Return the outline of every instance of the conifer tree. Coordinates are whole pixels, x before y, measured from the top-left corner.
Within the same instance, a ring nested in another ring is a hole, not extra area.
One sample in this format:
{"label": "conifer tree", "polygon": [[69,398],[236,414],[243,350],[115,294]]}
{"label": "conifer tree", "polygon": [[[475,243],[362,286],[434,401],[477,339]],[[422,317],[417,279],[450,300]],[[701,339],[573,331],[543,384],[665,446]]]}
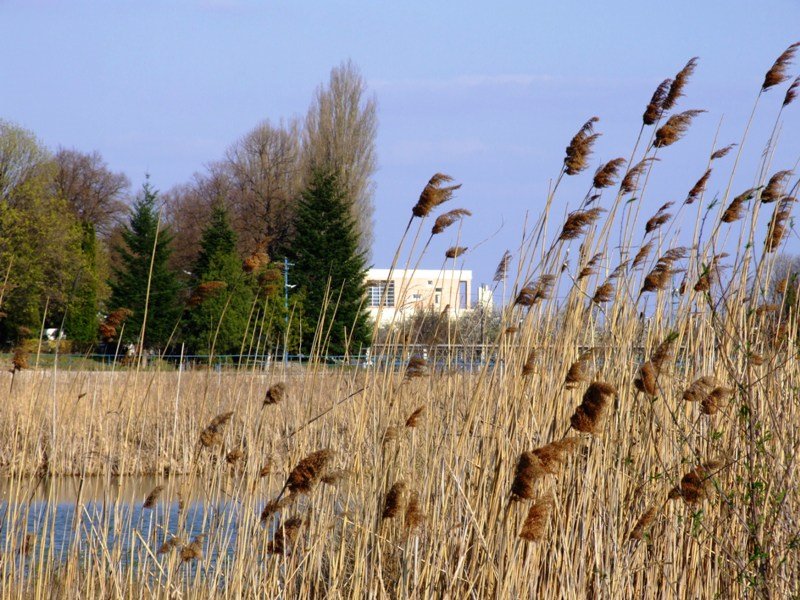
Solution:
{"label": "conifer tree", "polygon": [[[360,352],[369,341],[371,330],[365,306],[365,257],[359,250],[359,239],[349,201],[336,174],[330,172],[314,171],[299,203],[295,222],[296,232],[289,254],[294,265],[290,273],[295,292],[304,298],[304,312],[313,321],[309,324],[313,333],[319,319],[324,319],[322,333],[326,346],[321,350],[328,355],[341,355]],[[304,336],[303,351],[308,353],[311,343],[310,336]]]}
{"label": "conifer tree", "polygon": [[[115,246],[115,250],[119,256],[121,266],[114,269],[114,279],[110,282],[112,293],[109,305],[110,310],[126,308],[132,311],[132,316],[125,322],[123,341],[140,343],[144,347],[163,348],[168,342],[182,311],[182,304],[179,297],[180,285],[176,275],[169,267],[168,260],[171,253],[170,245],[172,238],[168,230],[159,226],[159,216],[155,207],[157,193],[147,181],[141,194],[134,204],[129,223],[122,229],[122,243]],[[139,340],[147,304],[147,319],[143,341]],[[148,299],[148,280],[150,280],[149,303]],[[152,261],[152,278],[150,276]]]}
{"label": "conifer tree", "polygon": [[244,272],[236,250],[236,236],[231,227],[226,209],[221,203],[214,206],[208,226],[202,233],[201,249],[192,272],[195,291],[190,301],[184,328],[187,342],[191,350],[198,353],[231,354],[238,353],[245,335],[255,296],[253,275]]}

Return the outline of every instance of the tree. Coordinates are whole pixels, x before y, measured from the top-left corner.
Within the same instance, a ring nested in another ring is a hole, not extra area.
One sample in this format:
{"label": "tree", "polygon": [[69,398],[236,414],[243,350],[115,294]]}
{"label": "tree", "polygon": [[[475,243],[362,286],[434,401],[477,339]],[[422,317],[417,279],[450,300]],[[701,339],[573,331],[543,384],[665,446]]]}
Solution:
{"label": "tree", "polygon": [[[134,312],[125,324],[123,340],[131,342],[138,341],[143,348],[146,342],[149,346],[162,347],[167,344],[182,310],[182,306],[178,299],[180,285],[175,273],[168,266],[171,238],[169,229],[160,229],[159,215],[155,207],[157,193],[147,181],[141,194],[134,204],[129,223],[121,230],[121,243],[116,243],[114,249],[119,259],[119,265],[113,269],[114,276],[110,284],[112,292],[109,309],[126,308]],[[145,306],[147,310],[144,340],[140,339],[145,315]],[[150,292],[148,301],[148,282]]]}
{"label": "tree", "polygon": [[236,236],[229,223],[227,211],[221,204],[217,204],[212,212],[209,224],[202,234],[201,246],[192,274],[195,290],[190,300],[184,329],[187,342],[194,352],[222,354],[238,354],[247,331],[249,318],[252,312],[255,297],[253,275],[243,271],[242,264],[236,251]]}
{"label": "tree", "polygon": [[[366,267],[363,253],[359,249],[359,239],[355,223],[350,211],[350,205],[336,173],[320,171],[313,174],[299,202],[295,224],[296,234],[295,241],[290,250],[290,257],[293,262],[292,281],[297,286],[296,291],[305,297],[305,313],[310,318],[323,320],[322,332],[325,353],[332,355],[341,355],[358,351],[369,342],[371,333],[365,305],[366,286],[365,281]],[[305,339],[303,351],[308,352],[311,343]]]}
{"label": "tree", "polygon": [[327,89],[321,85],[317,90],[305,120],[303,151],[304,179],[309,182],[315,172],[328,171],[336,173],[346,196],[351,202],[351,211],[359,238],[359,250],[368,258],[373,238],[373,197],[374,187],[371,179],[376,169],[375,141],[377,130],[377,105],[374,97],[366,98],[367,90],[366,83],[357,66],[352,61],[347,61],[332,69]]}
{"label": "tree", "polygon": [[90,223],[95,231],[104,237],[108,234],[112,226],[126,212],[126,206],[123,200],[130,186],[130,182],[125,174],[112,172],[98,152],[83,153],[76,150],[60,149],[54,158],[57,168],[53,181],[54,193],[67,201],[80,223]]}

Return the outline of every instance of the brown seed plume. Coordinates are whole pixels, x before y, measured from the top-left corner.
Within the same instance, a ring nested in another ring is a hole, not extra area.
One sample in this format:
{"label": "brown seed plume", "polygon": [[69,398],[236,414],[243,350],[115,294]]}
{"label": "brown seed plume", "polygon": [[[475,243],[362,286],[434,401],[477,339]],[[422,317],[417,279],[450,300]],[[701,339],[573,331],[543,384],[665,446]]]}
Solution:
{"label": "brown seed plume", "polygon": [[420,505],[419,495],[417,491],[413,491],[409,495],[405,511],[404,524],[404,528],[409,535],[419,528],[424,521],[425,517]]}
{"label": "brown seed plume", "polygon": [[603,252],[598,252],[591,258],[581,270],[576,279],[580,280],[589,276],[596,274],[595,268],[603,256]]}
{"label": "brown seed plume", "polygon": [[382,513],[382,519],[393,518],[405,509],[407,499],[406,496],[406,485],[403,481],[399,481],[393,484],[386,496]]}
{"label": "brown seed plume", "polygon": [[265,525],[275,513],[292,504],[297,500],[297,496],[294,494],[288,494],[288,495],[280,499],[268,502],[264,507],[260,515],[260,522]]}
{"label": "brown seed plume", "polygon": [[244,456],[244,452],[242,448],[234,448],[226,454],[225,460],[227,464],[232,465],[236,465]]}
{"label": "brown seed plume", "polygon": [[390,443],[397,440],[399,436],[400,428],[396,426],[390,426],[385,429],[384,435],[382,439],[382,444],[384,447]]}
{"label": "brown seed plume", "polygon": [[291,551],[297,539],[304,521],[298,517],[293,517],[283,522],[277,527],[273,536],[273,540],[268,543],[266,549],[269,554],[286,554]]}
{"label": "brown seed plume", "polygon": [[782,106],[785,107],[793,102],[797,96],[800,89],[800,76],[797,76],[793,82],[787,90]]}
{"label": "brown seed plume", "polygon": [[655,141],[653,143],[654,147],[659,148],[667,147],[675,143],[685,134],[694,118],[707,111],[694,109],[682,112],[671,116],[663,126],[656,131]]}
{"label": "brown seed plume", "polygon": [[553,506],[553,500],[549,498],[538,498],[531,504],[519,535],[519,537],[527,541],[533,542],[540,541],[544,536]]}
{"label": "brown seed plume", "polygon": [[418,201],[412,209],[413,216],[422,218],[428,216],[433,209],[452,198],[454,192],[460,188],[461,184],[449,186],[443,185],[454,180],[450,176],[440,173],[435,173],[431,178],[421,193]]}
{"label": "brown seed plume", "polygon": [[431,235],[436,235],[442,232],[449,227],[466,216],[472,216],[472,214],[469,210],[458,208],[460,209],[455,209],[441,215],[436,219],[431,231]]}
{"label": "brown seed plume", "polygon": [[193,538],[193,540],[189,544],[182,547],[180,553],[181,562],[189,562],[195,560],[203,560],[203,541],[205,537],[205,534],[199,534]]}
{"label": "brown seed plume", "polygon": [[520,290],[515,300],[515,305],[528,307],[532,306],[540,301],[549,297],[556,279],[555,275],[549,274],[543,274],[534,282],[530,282]]}
{"label": "brown seed plume", "polygon": [[668,285],[676,271],[673,267],[675,262],[686,256],[686,248],[675,248],[667,251],[663,256],[659,258],[655,265],[645,278],[640,293],[653,292],[665,289]]}
{"label": "brown seed plume", "polygon": [[667,209],[672,206],[673,202],[667,202],[659,208],[655,215],[646,222],[645,233],[648,234],[659,228],[670,219],[672,215],[666,212]]}
{"label": "brown seed plume", "polygon": [[767,184],[762,191],[760,197],[762,203],[770,203],[776,201],[781,198],[785,183],[792,174],[792,170],[783,170],[775,173],[769,180]]}
{"label": "brown seed plume", "polygon": [[593,357],[593,350],[589,350],[581,354],[576,361],[571,364],[565,377],[565,389],[575,389],[582,383],[587,382],[591,382],[592,378],[587,366],[588,361]]}
{"label": "brown seed plume", "polygon": [[12,367],[11,372],[14,373],[29,368],[28,358],[29,356],[29,351],[22,345],[18,345],[13,349],[12,362]]}
{"label": "brown seed plume", "polygon": [[312,453],[301,460],[290,473],[284,487],[294,494],[306,494],[312,491],[328,463],[333,456],[333,452],[329,449],[323,449]]}
{"label": "brown seed plume", "polygon": [[185,541],[180,538],[175,536],[171,536],[171,537],[165,540],[158,549],[157,552],[158,555],[166,554],[170,552],[175,549],[185,545]]}
{"label": "brown seed plume", "polygon": [[672,82],[662,105],[662,110],[665,111],[671,110],[675,105],[678,99],[684,95],[683,91],[689,79],[696,69],[698,57],[692,57],[687,63],[677,74]]}
{"label": "brown seed plume", "polygon": [[688,504],[695,504],[708,497],[711,487],[711,480],[724,465],[723,461],[715,460],[699,466],[683,476],[680,483],[671,489],[668,495],[668,499],[674,499],[681,498]]}
{"label": "brown seed plume", "polygon": [[224,427],[231,418],[233,414],[233,411],[228,412],[217,415],[205,429],[200,433],[200,445],[207,448],[222,443],[222,431]]}
{"label": "brown seed plume", "polygon": [[597,189],[602,189],[610,187],[614,185],[621,169],[626,163],[625,159],[621,157],[610,160],[610,161],[599,167],[595,173],[593,180],[593,187]]}
{"label": "brown seed plume", "polygon": [[422,419],[424,413],[426,409],[425,404],[416,409],[410,414],[405,423],[405,427],[412,428],[417,427],[420,423]]}
{"label": "brown seed plume", "polygon": [[525,362],[523,366],[522,373],[523,376],[528,376],[534,373],[536,369],[536,351],[532,349],[529,353]]}
{"label": "brown seed plume", "polygon": [[648,157],[643,159],[627,171],[620,185],[620,189],[623,194],[632,194],[637,192],[638,188],[638,182],[645,169],[653,162],[660,160],[654,157]]}
{"label": "brown seed plume", "polygon": [[721,218],[721,222],[726,223],[732,223],[742,218],[744,214],[745,203],[755,197],[756,189],[749,189],[734,198],[724,212]]}
{"label": "brown seed plume", "polygon": [[591,154],[593,145],[600,135],[599,133],[594,133],[594,124],[599,121],[599,117],[592,117],[583,125],[579,131],[572,139],[566,150],[566,156],[564,160],[564,172],[568,175],[575,175],[585,170],[588,166],[588,159]]}
{"label": "brown seed plume", "polygon": [[648,256],[654,245],[654,241],[652,240],[641,246],[635,257],[632,263],[632,268],[636,268],[642,264],[643,262],[647,260]]}
{"label": "brown seed plume", "polygon": [[257,248],[251,255],[244,259],[242,266],[242,270],[246,273],[250,274],[258,271],[263,267],[267,265],[270,261],[268,254],[263,251],[263,242]]}
{"label": "brown seed plume", "polygon": [[187,302],[187,308],[193,308],[199,306],[207,300],[216,296],[227,287],[227,283],[223,281],[207,281],[198,285],[193,291]]}
{"label": "brown seed plume", "polygon": [[697,281],[694,286],[694,291],[702,293],[710,291],[712,285],[714,285],[719,279],[720,266],[719,265],[719,260],[729,255],[726,253],[720,253],[722,254],[715,255],[709,265],[704,265],[704,269],[699,276]]}
{"label": "brown seed plume", "polygon": [[414,378],[428,375],[428,370],[427,361],[423,358],[419,356],[414,356],[409,359],[405,374],[405,378]]}
{"label": "brown seed plume", "polygon": [[609,302],[613,298],[614,288],[613,280],[608,279],[596,289],[594,294],[591,299],[591,302],[595,304],[603,304]]}
{"label": "brown seed plume", "polygon": [[761,90],[762,92],[767,90],[786,81],[789,77],[786,73],[794,58],[795,54],[800,46],[800,42],[796,42],[788,47],[778,58],[766,74]]}
{"label": "brown seed plume", "polygon": [[455,246],[448,248],[445,254],[446,258],[450,259],[454,259],[459,257],[465,253],[468,249],[468,247]]}
{"label": "brown seed plume", "polygon": [[691,402],[701,402],[718,384],[716,379],[712,376],[702,376],[694,381],[683,393],[682,397],[684,401]]}
{"label": "brown seed plume", "polygon": [[710,160],[716,160],[722,158],[728,154],[737,144],[733,143],[724,147],[713,152],[710,157]]}
{"label": "brown seed plume", "polygon": [[518,458],[512,483],[510,496],[512,501],[519,501],[525,499],[532,499],[534,496],[534,485],[538,479],[546,473],[539,458],[532,452],[523,452]]}
{"label": "brown seed plume", "polygon": [[673,82],[673,79],[666,79],[659,84],[654,92],[650,101],[647,106],[643,116],[643,123],[648,126],[653,124],[660,119],[663,113],[663,106],[669,90]]}
{"label": "brown seed plume", "polygon": [[642,515],[629,535],[629,540],[636,541],[640,541],[657,517],[661,507],[660,505],[653,505]]}
{"label": "brown seed plume", "polygon": [[722,387],[715,387],[701,402],[701,413],[708,415],[712,415],[718,412],[722,405],[724,404],[733,396],[734,390],[730,388]]}
{"label": "brown seed plume", "polygon": [[581,442],[580,437],[566,437],[533,450],[532,452],[538,459],[544,473],[556,475],[568,456],[575,451],[579,446]]}
{"label": "brown seed plume", "polygon": [[496,270],[493,280],[495,283],[499,283],[503,281],[507,274],[512,258],[510,251],[506,250],[501,259]]}
{"label": "brown seed plume", "polygon": [[286,384],[283,382],[277,382],[269,387],[266,393],[262,406],[273,405],[282,401],[286,396]]}
{"label": "brown seed plume", "polygon": [[586,433],[598,434],[603,424],[607,410],[609,401],[617,393],[615,387],[605,382],[596,381],[591,384],[584,394],[581,404],[576,409],[570,420],[572,428],[578,431]]}
{"label": "brown seed plume", "polygon": [[154,508],[157,502],[164,487],[163,485],[158,485],[152,489],[145,499],[143,506],[144,509],[150,509]]}
{"label": "brown seed plume", "polygon": [[586,210],[578,210],[569,214],[558,239],[561,241],[576,239],[585,233],[589,226],[595,222],[604,211],[602,208],[596,207]]}
{"label": "brown seed plume", "polygon": [[791,210],[795,199],[787,196],[782,199],[776,206],[768,226],[768,234],[765,243],[765,248],[766,252],[773,252],[778,248],[785,237],[788,229],[788,224],[791,214]]}
{"label": "brown seed plume", "polygon": [[695,184],[689,192],[685,201],[685,204],[693,204],[705,191],[707,183],[713,170],[709,168],[699,180]]}
{"label": "brown seed plume", "polygon": [[329,486],[335,486],[344,480],[348,479],[352,475],[351,471],[344,469],[338,469],[325,473],[321,478],[321,482]]}

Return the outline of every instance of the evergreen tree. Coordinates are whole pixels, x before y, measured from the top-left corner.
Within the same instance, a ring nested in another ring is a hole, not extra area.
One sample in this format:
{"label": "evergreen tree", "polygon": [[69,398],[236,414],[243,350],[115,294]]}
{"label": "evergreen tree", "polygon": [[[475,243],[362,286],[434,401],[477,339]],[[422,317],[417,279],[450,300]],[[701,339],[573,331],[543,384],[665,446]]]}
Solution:
{"label": "evergreen tree", "polygon": [[[147,298],[148,281],[150,277],[150,289],[144,344],[149,347],[163,347],[168,341],[182,310],[182,305],[178,297],[180,286],[176,275],[168,266],[171,236],[168,230],[159,229],[159,218],[155,206],[157,193],[147,181],[143,187],[143,193],[135,202],[129,223],[122,230],[122,244],[116,245],[115,250],[119,254],[120,266],[114,269],[114,278],[110,283],[112,292],[109,309],[129,308],[133,313],[124,326],[124,341],[137,342],[141,333]],[[149,276],[152,262],[152,277]]]}
{"label": "evergreen tree", "polygon": [[[191,351],[202,353],[229,354],[238,354],[246,331],[255,296],[253,276],[242,271],[242,263],[236,252],[236,237],[230,225],[227,212],[222,204],[217,204],[213,209],[208,227],[202,232],[201,249],[192,272],[195,289],[186,318],[185,331],[186,339]],[[212,286],[210,282],[222,282],[225,286]]]}
{"label": "evergreen tree", "polygon": [[81,350],[92,344],[97,338],[99,322],[98,311],[100,280],[98,275],[97,256],[97,242],[94,226],[85,221],[82,225],[81,258],[82,265],[73,283],[64,320],[64,329],[69,340],[76,342]]}
{"label": "evergreen tree", "polygon": [[[299,203],[295,222],[296,234],[289,253],[294,266],[291,272],[292,283],[297,286],[296,292],[305,297],[305,313],[312,319],[325,318],[322,333],[326,338],[324,352],[330,355],[340,355],[359,352],[370,340],[371,329],[365,306],[366,285],[365,280],[366,265],[363,253],[359,251],[359,238],[350,208],[351,201],[346,197],[338,177],[332,172],[314,171]],[[303,351],[307,353],[312,342],[304,336]],[[316,322],[310,324],[314,332]]]}

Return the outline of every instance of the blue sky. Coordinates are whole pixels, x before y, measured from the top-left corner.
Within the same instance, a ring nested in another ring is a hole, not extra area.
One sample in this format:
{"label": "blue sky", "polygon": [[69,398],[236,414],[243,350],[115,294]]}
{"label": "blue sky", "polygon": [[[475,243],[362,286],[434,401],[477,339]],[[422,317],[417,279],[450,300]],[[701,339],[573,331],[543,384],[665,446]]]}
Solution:
{"label": "blue sky", "polygon": [[[462,244],[471,245],[496,234],[466,259],[478,282],[489,281],[504,250],[518,244],[525,211],[535,214],[542,205],[550,179],[558,175],[565,145],[587,117],[600,116],[595,162],[629,154],[641,124],[641,114],[657,83],[679,70],[692,55],[701,62],[678,109],[708,108],[679,144],[664,151],[648,195],[653,205],[682,198],[705,169],[705,159],[719,125],[719,145],[738,141],[767,68],[789,44],[800,39],[800,0],[644,3],[640,2],[267,2],[242,0],[150,1],[0,1],[0,117],[33,130],[47,145],[99,151],[113,169],[126,172],[137,187],[147,171],[161,190],[186,181],[206,163],[221,158],[226,147],[265,118],[273,121],[304,114],[313,92],[338,62],[351,57],[361,68],[379,105],[375,266],[387,266],[418,193],[432,173],[443,170],[464,185],[453,205],[469,208],[475,215],[463,225]],[[753,165],[770,131],[785,88],[768,93],[759,110],[735,188],[752,186]],[[791,168],[800,156],[800,100],[786,111],[775,168]],[[581,201],[590,174],[561,188],[556,205],[561,212]],[[442,236],[424,267],[436,267],[452,239]],[[728,181],[722,176],[710,182],[712,193]]]}

